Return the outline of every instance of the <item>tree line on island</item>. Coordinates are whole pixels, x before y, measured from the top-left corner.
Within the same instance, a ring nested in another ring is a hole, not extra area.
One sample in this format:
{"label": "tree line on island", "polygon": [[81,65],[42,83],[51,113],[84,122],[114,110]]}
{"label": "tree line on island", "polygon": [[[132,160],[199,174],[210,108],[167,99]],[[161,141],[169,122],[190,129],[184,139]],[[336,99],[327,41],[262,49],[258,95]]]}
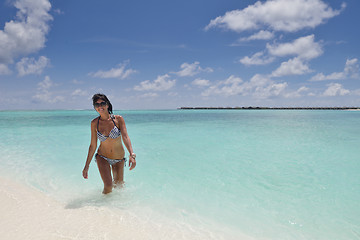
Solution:
{"label": "tree line on island", "polygon": [[247,107],[181,107],[177,109],[184,110],[360,110],[360,107],[254,107],[251,106]]}

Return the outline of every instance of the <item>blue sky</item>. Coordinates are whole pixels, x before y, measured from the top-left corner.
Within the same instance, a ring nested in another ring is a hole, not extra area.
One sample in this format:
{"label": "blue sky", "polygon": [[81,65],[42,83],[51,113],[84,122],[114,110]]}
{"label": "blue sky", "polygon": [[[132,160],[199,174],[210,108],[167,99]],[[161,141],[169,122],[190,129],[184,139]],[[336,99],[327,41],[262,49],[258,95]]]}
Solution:
{"label": "blue sky", "polygon": [[269,106],[289,107],[296,106],[360,106],[360,74],[359,70],[360,46],[359,16],[360,0],[274,0],[270,1],[230,0],[213,0],[179,1],[157,0],[152,1],[138,0],[129,1],[107,0],[100,1],[88,0],[7,0],[0,3],[0,109],[92,109],[91,96],[99,91],[108,95],[115,109],[171,109],[183,106]]}

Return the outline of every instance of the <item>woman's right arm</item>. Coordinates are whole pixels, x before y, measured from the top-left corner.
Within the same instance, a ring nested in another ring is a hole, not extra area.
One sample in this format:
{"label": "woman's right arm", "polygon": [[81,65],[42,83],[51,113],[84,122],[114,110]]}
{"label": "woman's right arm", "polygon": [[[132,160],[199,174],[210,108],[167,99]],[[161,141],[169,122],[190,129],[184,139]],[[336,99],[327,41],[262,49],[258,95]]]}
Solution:
{"label": "woman's right arm", "polygon": [[96,123],[95,118],[91,123],[91,140],[88,152],[87,160],[86,161],[85,166],[82,173],[84,178],[87,179],[88,177],[88,171],[90,163],[95,152],[97,147],[97,138],[96,127]]}

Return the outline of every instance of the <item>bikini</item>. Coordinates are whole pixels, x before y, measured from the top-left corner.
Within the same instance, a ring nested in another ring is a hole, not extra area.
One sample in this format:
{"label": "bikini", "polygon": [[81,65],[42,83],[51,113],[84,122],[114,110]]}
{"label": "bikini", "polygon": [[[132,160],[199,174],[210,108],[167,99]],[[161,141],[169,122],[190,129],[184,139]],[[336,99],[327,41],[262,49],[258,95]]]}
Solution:
{"label": "bikini", "polygon": [[[121,136],[121,132],[119,128],[116,125],[113,119],[113,117],[111,117],[112,122],[113,120],[114,125],[113,129],[110,132],[108,136],[105,135],[100,132],[98,128],[99,124],[100,117],[98,118],[97,127],[97,137],[101,143],[102,142],[103,142],[109,138],[115,139]],[[96,162],[96,157],[98,156],[106,160],[107,160],[110,165],[113,165],[119,162],[124,161],[126,166],[126,160],[125,156],[123,159],[114,159],[108,158],[97,153],[95,155],[95,160]]]}

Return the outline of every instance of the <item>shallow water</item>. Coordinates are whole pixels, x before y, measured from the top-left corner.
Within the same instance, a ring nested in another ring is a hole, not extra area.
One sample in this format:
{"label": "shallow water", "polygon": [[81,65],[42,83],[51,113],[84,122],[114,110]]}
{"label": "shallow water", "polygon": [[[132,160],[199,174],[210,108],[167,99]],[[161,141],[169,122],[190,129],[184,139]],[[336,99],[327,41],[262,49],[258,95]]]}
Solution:
{"label": "shallow water", "polygon": [[101,196],[102,184],[95,162],[91,164],[88,181],[82,178],[81,172],[86,159],[90,138],[90,121],[97,116],[95,111],[0,111],[0,133],[3,138],[0,144],[2,150],[0,170],[1,175],[23,181],[61,202],[68,209],[77,209],[90,206],[120,209],[159,226],[171,222],[180,232],[186,229],[197,234],[204,233],[208,236],[221,236],[225,239],[235,239],[241,234],[257,239],[360,239],[360,233],[360,160],[360,112],[353,111],[231,110],[170,110],[166,111],[114,111],[124,116],[137,158],[138,165],[134,171],[125,171],[125,187],[116,190],[111,196]]}

